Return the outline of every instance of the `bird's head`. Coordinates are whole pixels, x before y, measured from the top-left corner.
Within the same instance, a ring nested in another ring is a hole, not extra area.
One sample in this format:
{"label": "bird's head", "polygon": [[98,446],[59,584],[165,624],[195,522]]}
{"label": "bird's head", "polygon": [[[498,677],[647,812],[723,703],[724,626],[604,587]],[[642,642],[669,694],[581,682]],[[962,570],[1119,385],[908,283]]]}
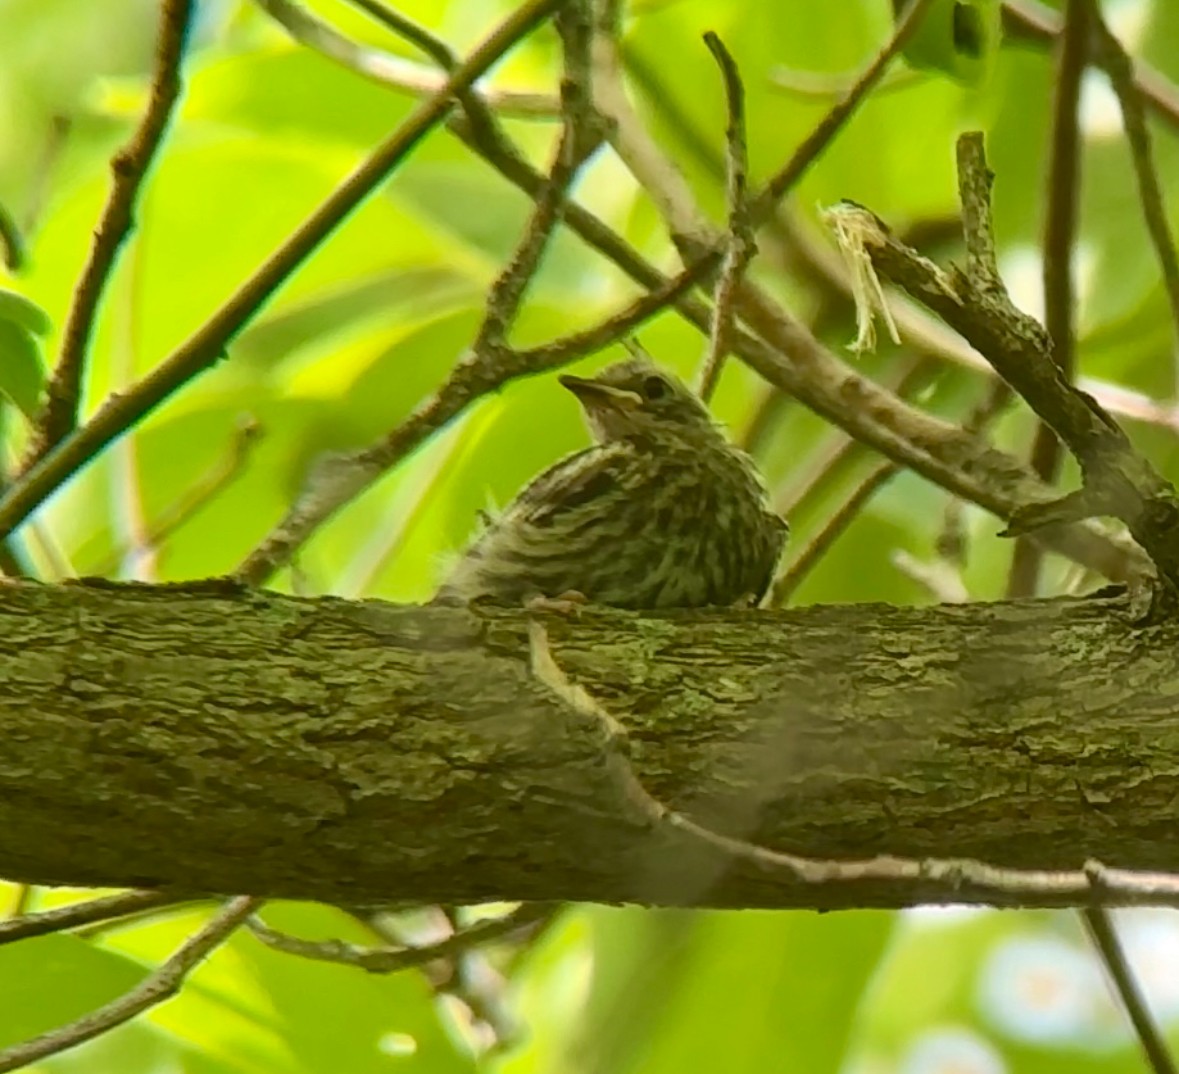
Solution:
{"label": "bird's head", "polygon": [[596,439],[603,442],[630,437],[692,436],[711,437],[718,435],[708,410],[697,396],[673,375],[659,368],[647,357],[634,357],[608,367],[592,379],[562,374],[559,382],[577,397],[584,409],[588,423]]}

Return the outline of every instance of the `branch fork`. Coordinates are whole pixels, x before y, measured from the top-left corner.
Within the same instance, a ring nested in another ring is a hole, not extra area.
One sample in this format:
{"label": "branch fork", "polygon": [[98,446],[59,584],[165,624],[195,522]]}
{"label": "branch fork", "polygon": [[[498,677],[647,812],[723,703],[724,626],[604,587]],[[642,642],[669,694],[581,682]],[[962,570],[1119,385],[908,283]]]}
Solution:
{"label": "branch fork", "polygon": [[987,166],[982,134],[968,131],[958,141],[959,192],[967,254],[965,264],[945,271],[899,240],[870,211],[847,202],[828,212],[853,261],[867,256],[873,269],[928,307],[975,347],[1071,451],[1081,467],[1082,488],[1057,498],[1018,505],[1010,514],[1004,535],[1013,536],[1098,516],[1111,516],[1122,521],[1152,560],[1158,579],[1151,612],[1157,615],[1179,606],[1179,500],[1173,486],[1134,447],[1117,422],[1092,396],[1072,385],[1053,358],[1051,340],[1042,325],[1014,305],[998,273],[991,216],[992,174]]}

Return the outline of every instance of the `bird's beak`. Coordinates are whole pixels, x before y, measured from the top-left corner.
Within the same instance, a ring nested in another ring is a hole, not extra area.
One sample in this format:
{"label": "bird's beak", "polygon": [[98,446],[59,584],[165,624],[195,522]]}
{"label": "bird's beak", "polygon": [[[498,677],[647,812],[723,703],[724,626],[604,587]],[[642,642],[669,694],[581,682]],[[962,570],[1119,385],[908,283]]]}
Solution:
{"label": "bird's beak", "polygon": [[623,411],[634,410],[643,402],[638,394],[593,380],[566,374],[558,378],[561,385],[573,393],[585,407],[608,407]]}

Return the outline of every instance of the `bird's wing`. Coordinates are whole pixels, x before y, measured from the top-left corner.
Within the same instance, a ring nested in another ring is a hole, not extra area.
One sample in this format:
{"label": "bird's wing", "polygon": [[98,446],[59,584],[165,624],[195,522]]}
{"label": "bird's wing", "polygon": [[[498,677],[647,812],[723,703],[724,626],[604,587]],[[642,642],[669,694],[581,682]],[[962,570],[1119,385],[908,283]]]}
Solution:
{"label": "bird's wing", "polygon": [[513,506],[517,520],[539,528],[551,527],[566,516],[590,505],[604,497],[627,492],[634,483],[633,448],[621,442],[604,445],[596,445],[566,458],[541,475],[522,491]]}

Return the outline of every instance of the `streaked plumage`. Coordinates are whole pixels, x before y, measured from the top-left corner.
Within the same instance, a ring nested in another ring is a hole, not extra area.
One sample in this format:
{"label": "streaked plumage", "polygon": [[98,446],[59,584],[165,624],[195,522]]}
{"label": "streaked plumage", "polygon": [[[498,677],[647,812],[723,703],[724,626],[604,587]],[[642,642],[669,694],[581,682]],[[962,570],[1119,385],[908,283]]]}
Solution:
{"label": "streaked plumage", "polygon": [[468,548],[439,592],[439,599],[466,601],[485,599],[512,604],[537,596],[554,598],[573,590],[593,602],[634,609],[727,605],[761,596],[768,587],[787,534],[787,523],[767,509],[765,487],[751,459],[726,440],[701,401],[683,384],[645,358],[634,358],[610,367],[593,380],[563,375],[561,383],[579,397],[597,444],[565,458],[533,480]]}

